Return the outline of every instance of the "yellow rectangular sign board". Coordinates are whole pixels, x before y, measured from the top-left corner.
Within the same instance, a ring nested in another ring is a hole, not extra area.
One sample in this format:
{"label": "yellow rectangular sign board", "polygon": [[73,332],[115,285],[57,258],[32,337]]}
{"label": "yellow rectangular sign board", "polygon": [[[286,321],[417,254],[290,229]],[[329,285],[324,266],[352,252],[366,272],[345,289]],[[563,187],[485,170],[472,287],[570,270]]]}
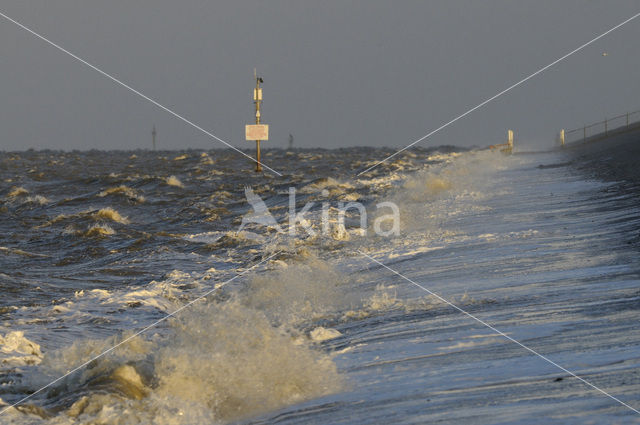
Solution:
{"label": "yellow rectangular sign board", "polygon": [[265,124],[252,124],[244,126],[244,133],[247,140],[269,140],[269,125]]}
{"label": "yellow rectangular sign board", "polygon": [[245,125],[245,132],[246,140],[259,140],[264,141],[268,140],[269,126],[265,124],[257,124],[253,125]]}

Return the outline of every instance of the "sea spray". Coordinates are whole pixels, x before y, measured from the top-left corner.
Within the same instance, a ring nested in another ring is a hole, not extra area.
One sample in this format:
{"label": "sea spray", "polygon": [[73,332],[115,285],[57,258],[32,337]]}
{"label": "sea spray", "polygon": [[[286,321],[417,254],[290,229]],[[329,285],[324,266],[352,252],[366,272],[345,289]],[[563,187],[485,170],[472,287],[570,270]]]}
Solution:
{"label": "sea spray", "polygon": [[[156,423],[164,417],[180,415],[180,422],[195,423],[199,421],[227,421],[239,419],[338,391],[345,385],[330,355],[313,348],[308,342],[294,339],[285,327],[275,327],[263,312],[250,308],[235,298],[221,303],[198,304],[168,322],[168,328],[158,329],[158,333],[133,338],[117,349],[67,378],[48,392],[49,402],[63,409],[61,415],[72,417],[79,423],[95,423],[96,418],[107,424],[124,423],[135,419]],[[33,382],[42,384],[116,344],[133,333],[129,331],[120,337],[97,341],[83,341],[64,349],[47,354],[42,369],[48,373]]]}
{"label": "sea spray", "polygon": [[399,186],[387,199],[398,205],[401,216],[401,229],[403,235],[419,232],[440,234],[444,229],[443,225],[449,218],[458,214],[468,208],[477,208],[480,202],[490,193],[498,191],[500,187],[500,182],[496,180],[497,171],[505,167],[505,162],[513,159],[500,155],[495,155],[490,152],[470,152],[459,157],[453,162],[444,162],[430,167],[411,175],[406,176]]}
{"label": "sea spray", "polygon": [[[196,303],[158,327],[132,339],[63,380],[48,391],[48,405],[61,412],[58,417],[68,416],[78,423],[94,423],[97,419],[106,424],[139,420],[157,423],[163,418],[179,416],[179,422],[191,423],[236,420],[339,391],[345,387],[345,380],[338,371],[332,356],[315,344],[341,335],[340,331],[314,326],[314,321],[337,314],[347,304],[344,287],[349,280],[327,263],[308,253],[301,262],[276,262],[273,269],[249,279],[245,290],[228,292],[226,296],[212,298]],[[43,385],[132,335],[135,331],[127,331],[120,335],[102,340],[80,340],[68,347],[45,354],[44,362],[30,381],[30,385]],[[27,404],[35,416],[51,416],[54,412]],[[189,279],[188,275],[172,271],[170,278]],[[306,333],[309,326],[315,331]]]}
{"label": "sea spray", "polygon": [[256,275],[247,286],[247,290],[242,292],[242,301],[245,305],[263,311],[275,325],[286,325],[293,326],[316,319],[334,314],[343,309],[355,304],[360,300],[353,295],[348,295],[343,286],[349,282],[349,278],[337,270],[328,263],[319,259],[312,252],[307,259],[275,270],[270,273]]}
{"label": "sea spray", "polygon": [[285,327],[274,327],[268,317],[261,311],[247,307],[240,302],[234,300],[217,305],[212,304],[197,308],[173,325],[180,331],[176,333],[175,345],[160,352],[156,368],[159,379],[158,395],[170,399],[178,399],[190,404],[194,403],[212,410],[216,419],[231,420],[249,416],[338,391],[342,388],[343,381],[329,355],[313,349],[305,343],[294,340]]}

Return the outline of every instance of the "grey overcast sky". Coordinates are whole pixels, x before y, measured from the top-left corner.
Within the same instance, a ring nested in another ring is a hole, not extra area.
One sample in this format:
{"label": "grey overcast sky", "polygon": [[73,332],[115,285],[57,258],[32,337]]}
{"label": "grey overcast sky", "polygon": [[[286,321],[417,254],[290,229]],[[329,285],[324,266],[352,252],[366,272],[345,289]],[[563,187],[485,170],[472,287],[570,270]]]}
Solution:
{"label": "grey overcast sky", "polygon": [[[263,147],[286,147],[289,132],[294,135],[296,147],[401,146],[409,143],[634,14],[640,11],[638,1],[534,0],[353,1],[69,0],[0,0],[0,11],[34,30],[241,149],[253,149],[253,143],[244,140],[244,125],[253,121],[252,91],[254,66],[264,78],[263,121],[270,124],[270,139]],[[158,128],[158,148],[168,149],[225,147],[217,142],[0,17],[0,150],[45,149],[150,149],[152,124]],[[501,141],[510,127],[522,144],[533,147],[551,145],[557,131],[640,108],[640,17],[611,34],[420,144],[485,145]]]}

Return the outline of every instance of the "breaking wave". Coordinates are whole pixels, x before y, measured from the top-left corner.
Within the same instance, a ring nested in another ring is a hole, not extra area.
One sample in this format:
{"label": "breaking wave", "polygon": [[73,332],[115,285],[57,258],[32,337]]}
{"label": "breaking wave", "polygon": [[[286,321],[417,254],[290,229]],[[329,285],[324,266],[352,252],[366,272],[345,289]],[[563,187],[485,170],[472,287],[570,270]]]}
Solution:
{"label": "breaking wave", "polygon": [[165,181],[167,185],[177,187],[183,188],[184,186],[182,182],[175,176],[174,177],[173,175],[166,178]]}
{"label": "breaking wave", "polygon": [[118,195],[123,196],[127,198],[141,203],[145,201],[145,197],[141,195],[134,189],[130,187],[123,185],[118,186],[110,188],[100,192],[98,196],[105,197],[111,195]]}
{"label": "breaking wave", "polygon": [[123,224],[129,223],[128,217],[123,217],[119,212],[110,207],[109,207],[98,210],[91,215],[96,219],[104,219]]}
{"label": "breaking wave", "polygon": [[[206,423],[236,420],[339,391],[346,385],[330,354],[318,349],[314,344],[340,336],[338,331],[317,327],[307,334],[306,327],[320,316],[334,312],[343,279],[326,264],[314,258],[305,263],[286,266],[282,262],[270,273],[252,278],[246,291],[230,292],[227,297],[197,303],[168,321],[168,326],[134,338],[48,390],[47,395],[49,409],[27,403],[12,411],[13,418],[48,418],[56,416],[60,423],[103,423]],[[87,359],[93,357],[128,337],[132,332],[104,340],[84,340],[62,349],[41,355],[38,346],[17,335],[10,347],[23,353],[32,352],[40,366],[31,378],[31,385],[44,385]]]}

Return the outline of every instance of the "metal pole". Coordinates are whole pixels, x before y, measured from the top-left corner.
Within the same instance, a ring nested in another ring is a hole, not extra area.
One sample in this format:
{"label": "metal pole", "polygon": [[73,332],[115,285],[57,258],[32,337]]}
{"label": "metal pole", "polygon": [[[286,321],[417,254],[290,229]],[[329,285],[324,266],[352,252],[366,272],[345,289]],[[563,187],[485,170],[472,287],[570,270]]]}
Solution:
{"label": "metal pole", "polygon": [[153,149],[155,152],[156,148],[156,131],[155,124],[152,129],[152,139]]}
{"label": "metal pole", "polygon": [[[260,124],[260,80],[257,76],[257,73],[254,69],[254,75],[256,79],[256,91],[255,95],[256,115],[256,124]],[[256,140],[256,172],[261,172],[262,170],[261,162],[260,157],[260,140]]]}

